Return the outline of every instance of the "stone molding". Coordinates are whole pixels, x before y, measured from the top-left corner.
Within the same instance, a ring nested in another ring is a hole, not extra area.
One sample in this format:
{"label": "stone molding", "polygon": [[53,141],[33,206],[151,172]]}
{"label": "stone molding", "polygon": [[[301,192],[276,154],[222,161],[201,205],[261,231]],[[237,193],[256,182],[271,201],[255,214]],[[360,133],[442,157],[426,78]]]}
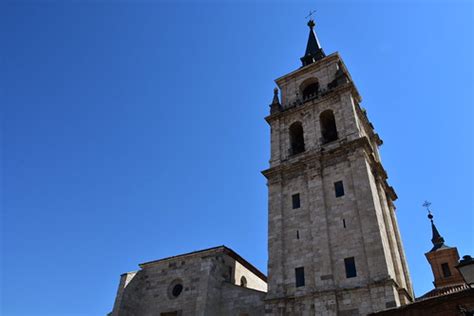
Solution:
{"label": "stone molding", "polygon": [[306,171],[309,166],[319,174],[321,173],[322,169],[333,165],[343,161],[350,155],[362,148],[368,161],[374,175],[381,183],[390,200],[395,201],[397,197],[395,190],[387,182],[388,177],[387,173],[381,163],[374,158],[373,149],[367,137],[364,136],[348,142],[342,140],[338,147],[328,150],[323,145],[319,151],[315,149],[296,155],[271,168],[262,171],[262,173],[267,179],[269,184],[274,184],[288,178],[292,178],[290,174]]}
{"label": "stone molding", "polygon": [[326,295],[336,295],[341,293],[348,292],[355,290],[366,290],[370,291],[373,287],[389,286],[393,286],[399,291],[400,287],[394,279],[390,278],[387,278],[382,280],[376,280],[364,286],[358,286],[339,288],[340,287],[335,287],[331,289],[320,291],[314,291],[308,294],[296,295],[276,297],[266,298],[264,303],[275,303],[280,301],[284,301],[286,302],[291,301],[295,301],[303,299],[311,299]]}
{"label": "stone molding", "polygon": [[358,97],[358,93],[354,84],[352,81],[349,82],[330,90],[319,98],[309,100],[299,105],[285,108],[280,111],[269,115],[264,119],[270,124],[275,120],[280,118],[285,117],[298,112],[308,110],[312,107],[318,104],[322,103],[327,102],[332,104],[340,101],[341,95],[345,92],[351,92],[354,99],[360,102],[360,97]]}

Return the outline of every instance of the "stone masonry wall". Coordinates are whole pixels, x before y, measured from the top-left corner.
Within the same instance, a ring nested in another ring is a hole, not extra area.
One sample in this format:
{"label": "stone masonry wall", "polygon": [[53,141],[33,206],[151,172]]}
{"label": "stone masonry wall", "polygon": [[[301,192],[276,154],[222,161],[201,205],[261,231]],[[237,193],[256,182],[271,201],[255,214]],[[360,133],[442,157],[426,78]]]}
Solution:
{"label": "stone masonry wall", "polygon": [[[152,262],[140,265],[142,269],[132,274],[122,275],[115,304],[111,316],[148,316],[159,316],[163,313],[176,312],[180,315],[212,316],[249,314],[254,316],[259,311],[263,314],[263,300],[265,292],[242,287],[235,285],[235,275],[240,276],[244,275],[252,286],[264,288],[266,283],[257,281],[258,277],[240,263],[218,249],[206,252],[200,252],[196,254]],[[178,283],[183,285],[183,291],[176,297],[172,295],[172,287]]]}

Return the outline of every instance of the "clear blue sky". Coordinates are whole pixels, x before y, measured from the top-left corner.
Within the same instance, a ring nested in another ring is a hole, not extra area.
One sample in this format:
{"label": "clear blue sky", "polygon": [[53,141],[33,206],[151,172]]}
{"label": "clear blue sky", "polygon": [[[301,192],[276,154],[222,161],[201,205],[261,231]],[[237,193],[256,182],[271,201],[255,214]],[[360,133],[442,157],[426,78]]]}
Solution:
{"label": "clear blue sky", "polygon": [[426,198],[432,202],[435,220],[448,245],[457,246],[461,255],[474,253],[473,227],[474,95],[474,6],[472,1],[344,1],[280,2],[262,1],[163,2],[157,1],[5,1],[0,6],[1,40],[2,176],[1,315],[103,315],[111,310],[120,274],[136,268],[142,262],[225,243],[266,273],[267,195],[265,180],[260,172],[269,166],[269,128],[263,118],[268,114],[275,79],[299,67],[309,31],[304,18],[310,9],[317,9],[317,34],[327,54],[339,50],[358,87],[369,116],[384,141],[380,151],[391,182],[398,194],[397,213],[416,295],[420,295],[432,288],[432,275],[424,254],[431,247],[429,222],[421,205]]}

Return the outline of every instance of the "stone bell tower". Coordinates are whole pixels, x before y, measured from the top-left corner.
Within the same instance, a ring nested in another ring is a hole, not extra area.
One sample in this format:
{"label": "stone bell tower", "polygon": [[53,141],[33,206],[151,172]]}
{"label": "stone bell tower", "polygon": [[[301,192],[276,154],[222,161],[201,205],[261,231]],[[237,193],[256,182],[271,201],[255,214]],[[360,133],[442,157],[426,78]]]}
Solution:
{"label": "stone bell tower", "polygon": [[308,24],[310,31],[305,55],[301,58],[302,67],[276,80],[277,85],[267,121],[271,129],[271,149],[270,168],[262,172],[268,181],[269,198],[268,237],[268,293],[266,299],[266,315],[361,315],[405,304],[413,300],[413,292],[397,223],[393,201],[397,198],[395,191],[387,182],[387,175],[381,163],[378,148],[382,142],[368,118],[364,109],[359,105],[361,98],[351,77],[338,52],[326,56],[314,31],[315,23],[311,19]]}

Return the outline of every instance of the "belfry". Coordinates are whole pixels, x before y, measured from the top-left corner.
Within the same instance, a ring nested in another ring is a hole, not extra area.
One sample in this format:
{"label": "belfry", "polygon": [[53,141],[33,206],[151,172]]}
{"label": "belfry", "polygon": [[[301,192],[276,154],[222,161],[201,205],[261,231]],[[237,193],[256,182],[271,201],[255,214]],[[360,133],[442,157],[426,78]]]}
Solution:
{"label": "belfry", "polygon": [[383,143],[360,104],[361,97],[339,53],[325,54],[315,33],[315,22],[311,19],[308,24],[310,29],[306,51],[301,59],[302,67],[277,79],[277,87],[267,120],[271,130],[271,148],[270,167],[263,172],[268,182],[268,291],[265,301],[265,315],[363,315],[413,302],[413,292],[396,217],[394,202],[398,197],[387,181],[387,174],[381,162],[378,147]]}

